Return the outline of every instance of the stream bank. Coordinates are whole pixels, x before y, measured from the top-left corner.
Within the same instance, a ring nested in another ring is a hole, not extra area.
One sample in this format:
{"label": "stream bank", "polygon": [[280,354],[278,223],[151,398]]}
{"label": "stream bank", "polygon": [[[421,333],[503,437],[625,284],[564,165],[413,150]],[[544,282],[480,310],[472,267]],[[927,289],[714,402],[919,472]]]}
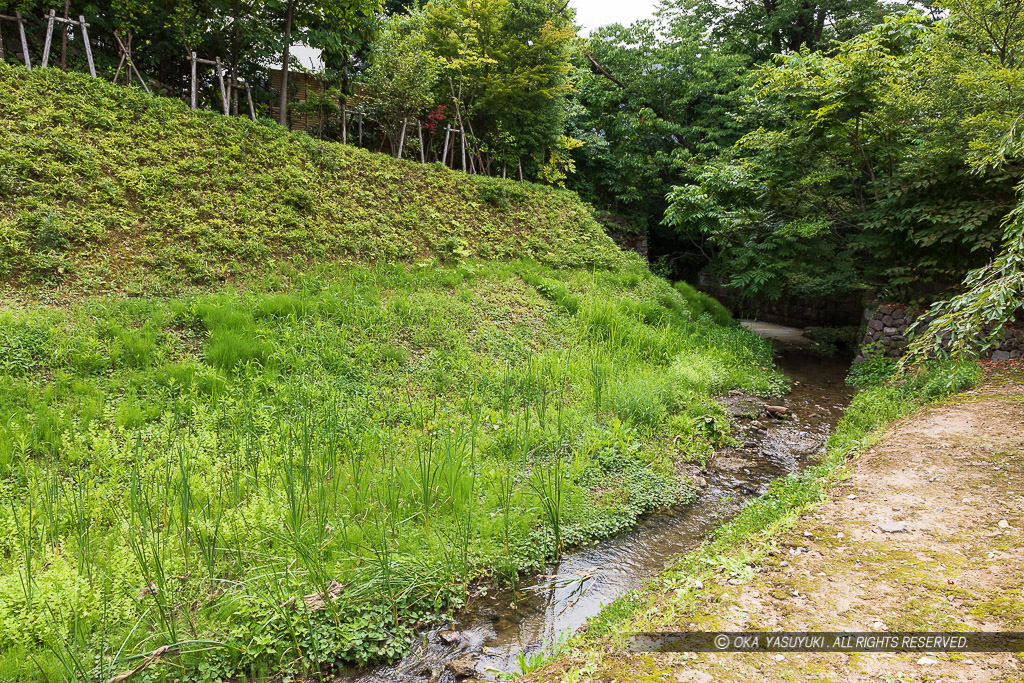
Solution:
{"label": "stream bank", "polygon": [[[833,478],[826,502],[810,508],[771,537],[756,540],[760,553],[747,552],[737,571],[703,572],[699,587],[682,574],[665,579],[687,589],[649,591],[641,612],[615,625],[617,635],[643,631],[795,631],[906,632],[1021,631],[1024,626],[1024,535],[1024,477],[1021,466],[1024,459],[1024,367],[990,363],[990,384],[920,410],[867,441],[869,446],[848,466],[850,476]],[[1024,667],[1022,654],[1005,652],[975,653],[625,653],[611,639],[591,642],[525,681],[560,681],[571,672],[573,681],[752,681],[828,680],[832,681],[913,680],[990,681],[1020,680]],[[859,397],[849,411],[866,424],[865,428],[846,427],[842,447],[830,448],[829,457],[841,461],[865,444],[871,422],[866,402]],[[875,418],[883,423],[905,414],[914,406],[907,404]],[[882,389],[872,397],[877,407],[889,389]]]}
{"label": "stream bank", "polygon": [[764,493],[771,482],[815,463],[854,392],[845,383],[849,362],[808,355],[798,329],[769,326],[753,330],[775,340],[780,349],[779,364],[792,382],[791,393],[776,401],[786,414],[766,412],[764,401],[741,395],[727,396],[723,402],[738,424],[738,447],[721,450],[699,476],[707,483],[694,503],[648,515],[632,530],[590,546],[576,549],[539,576],[520,584],[517,591],[502,589],[473,599],[448,629],[431,631],[409,656],[397,664],[347,672],[335,680],[346,683],[382,683],[387,680],[420,683],[455,680],[455,673],[487,679],[519,670],[519,658],[540,651],[560,637],[580,629],[614,599],[661,573],[669,560],[698,546],[708,534],[743,508],[747,501]]}

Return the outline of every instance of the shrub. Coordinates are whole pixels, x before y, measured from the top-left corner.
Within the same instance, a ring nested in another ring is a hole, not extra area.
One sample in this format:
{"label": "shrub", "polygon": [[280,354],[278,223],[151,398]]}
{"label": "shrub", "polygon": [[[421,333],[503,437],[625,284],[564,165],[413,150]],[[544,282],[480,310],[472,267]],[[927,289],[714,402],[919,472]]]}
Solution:
{"label": "shrub", "polygon": [[691,312],[696,316],[707,314],[717,324],[723,326],[731,326],[736,324],[729,311],[717,300],[697,290],[687,283],[681,281],[675,283],[675,289],[684,297]]}

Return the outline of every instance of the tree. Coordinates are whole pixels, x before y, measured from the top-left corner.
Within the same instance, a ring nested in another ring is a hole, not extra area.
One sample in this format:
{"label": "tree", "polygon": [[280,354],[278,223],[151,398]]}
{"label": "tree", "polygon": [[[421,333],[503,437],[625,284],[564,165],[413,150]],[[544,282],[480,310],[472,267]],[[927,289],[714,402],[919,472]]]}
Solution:
{"label": "tree", "polygon": [[580,114],[570,124],[573,134],[588,143],[577,153],[579,172],[568,183],[598,208],[617,216],[613,219],[650,233],[652,255],[672,259],[674,275],[692,276],[706,264],[713,249],[701,232],[679,233],[660,224],[667,206],[666,195],[672,186],[693,182],[704,164],[715,160],[750,129],[751,119],[742,116],[745,94],[758,69],[776,54],[804,50],[817,53],[870,28],[887,10],[905,8],[907,4],[878,0],[734,0],[662,0],[655,18],[628,26],[613,26],[593,33],[578,61]]}
{"label": "tree", "polygon": [[613,26],[594,32],[578,58],[577,97],[580,106],[570,124],[571,133],[587,143],[578,153],[579,171],[568,184],[604,211],[625,216],[644,230],[657,226],[666,207],[665,196],[687,160],[712,156],[731,145],[740,135],[734,114],[739,107],[738,91],[749,68],[749,59],[713,43],[701,23],[661,19],[638,22],[629,27]]}
{"label": "tree", "polygon": [[1014,204],[1014,187],[1020,164],[977,166],[977,150],[992,146],[1012,124],[1012,117],[1024,107],[1024,93],[1017,70],[1004,68],[991,44],[979,43],[956,29],[965,19],[956,11],[937,26],[918,13],[896,17],[825,54],[805,50],[778,58],[776,65],[764,68],[745,105],[750,132],[713,163],[695,170],[696,181],[673,189],[666,221],[684,235],[702,234],[711,238],[717,272],[750,293],[773,296],[850,291],[867,284],[897,298],[927,297],[956,285],[967,270],[990,259],[1002,240],[1002,219]]}
{"label": "tree", "polygon": [[283,27],[279,44],[282,57],[281,88],[279,95],[279,123],[287,126],[288,79],[290,68],[290,49],[293,44],[300,43],[324,50],[326,64],[333,66],[336,72],[344,72],[351,53],[360,48],[367,39],[373,15],[383,9],[383,0],[268,0],[267,5],[273,12],[283,15]]}
{"label": "tree", "polygon": [[408,120],[417,118],[435,105],[440,65],[439,60],[427,49],[424,31],[425,15],[418,10],[408,14],[393,15],[385,21],[370,53],[370,65],[366,73],[366,94],[370,100],[375,117],[382,125],[390,138],[397,141]]}
{"label": "tree", "polygon": [[456,123],[468,145],[468,169],[479,164],[478,172],[493,173],[495,162],[504,164],[515,163],[522,159],[533,159],[538,168],[546,162],[546,152],[557,146],[565,130],[567,96],[571,91],[571,50],[575,31],[563,0],[434,0],[425,6],[427,44],[431,52],[441,60],[441,91],[437,94],[454,111]]}

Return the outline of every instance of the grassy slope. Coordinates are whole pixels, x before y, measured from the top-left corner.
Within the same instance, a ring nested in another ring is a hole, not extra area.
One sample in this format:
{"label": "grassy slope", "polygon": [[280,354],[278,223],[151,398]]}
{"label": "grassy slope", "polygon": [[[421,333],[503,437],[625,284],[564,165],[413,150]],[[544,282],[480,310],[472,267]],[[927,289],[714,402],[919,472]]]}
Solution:
{"label": "grassy slope", "polygon": [[209,112],[191,113],[183,103],[73,74],[0,65],[0,236],[0,280],[68,282],[77,292],[116,289],[147,294],[193,283],[232,281],[281,260],[304,268],[313,262],[485,258],[528,258],[552,265],[607,266],[624,259],[574,194],[539,186],[466,175],[435,165],[411,164],[353,147],[316,141],[303,133],[290,133],[271,123],[235,119]]}
{"label": "grassy slope", "polygon": [[[82,78],[0,68],[0,80],[18,93],[0,102],[0,165],[16,172],[0,175],[0,225],[10,294],[31,293],[0,306],[0,680],[60,679],[78,671],[99,680],[136,666],[158,647],[180,642],[186,654],[148,672],[196,681],[390,657],[402,653],[416,624],[462,602],[472,582],[513,577],[557,555],[560,546],[607,535],[632,524],[640,513],[693,495],[680,467],[704,456],[729,427],[713,396],[735,387],[762,394],[776,387],[767,345],[728,323],[721,308],[686,288],[675,289],[611,246],[573,195],[531,186],[475,179],[283,133],[270,126],[228,120]],[[292,174],[288,192],[309,193],[299,204],[269,200],[275,182]],[[226,273],[245,287],[212,283]],[[336,265],[347,257],[378,265]],[[394,263],[407,254],[425,263]]]}

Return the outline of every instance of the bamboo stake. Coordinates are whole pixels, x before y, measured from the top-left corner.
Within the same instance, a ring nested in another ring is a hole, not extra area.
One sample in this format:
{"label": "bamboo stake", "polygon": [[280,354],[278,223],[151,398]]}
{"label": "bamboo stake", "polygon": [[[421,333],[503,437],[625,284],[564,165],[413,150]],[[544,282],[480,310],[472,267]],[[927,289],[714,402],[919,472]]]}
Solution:
{"label": "bamboo stake", "polygon": [[41,65],[43,69],[48,67],[49,55],[52,39],[55,15],[55,10],[51,9],[48,16],[47,29],[44,45]]}
{"label": "bamboo stake", "polygon": [[363,145],[363,114],[361,111],[359,114],[358,132],[359,138],[359,146],[362,147]]}
{"label": "bamboo stake", "polygon": [[79,15],[79,21],[82,32],[83,41],[88,63],[90,74],[93,78],[97,77],[93,56],[87,30],[87,24],[84,15]]}
{"label": "bamboo stake", "polygon": [[347,119],[347,102],[343,101],[341,106],[342,116],[342,140],[343,144],[347,144],[347,134],[348,130]]}
{"label": "bamboo stake", "polygon": [[423,132],[422,125],[421,121],[417,119],[418,135],[419,139],[420,151],[420,159],[421,163],[426,163],[426,159],[423,138]]}
{"label": "bamboo stake", "polygon": [[446,132],[444,145],[443,149],[442,160],[442,164],[447,166],[447,159],[448,155],[449,141],[451,133],[451,128],[446,126]]}

